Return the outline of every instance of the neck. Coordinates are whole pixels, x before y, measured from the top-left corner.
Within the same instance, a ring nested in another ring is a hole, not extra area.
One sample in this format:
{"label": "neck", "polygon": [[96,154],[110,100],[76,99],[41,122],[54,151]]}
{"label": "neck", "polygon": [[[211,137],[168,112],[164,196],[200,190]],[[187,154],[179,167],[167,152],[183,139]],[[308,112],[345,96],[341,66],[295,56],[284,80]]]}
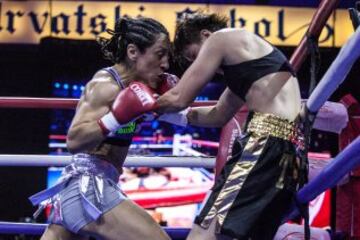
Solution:
{"label": "neck", "polygon": [[130,68],[129,67],[122,63],[118,63],[113,66],[116,71],[118,72],[121,77],[122,80],[125,86],[128,86],[130,82],[134,79],[134,71]]}

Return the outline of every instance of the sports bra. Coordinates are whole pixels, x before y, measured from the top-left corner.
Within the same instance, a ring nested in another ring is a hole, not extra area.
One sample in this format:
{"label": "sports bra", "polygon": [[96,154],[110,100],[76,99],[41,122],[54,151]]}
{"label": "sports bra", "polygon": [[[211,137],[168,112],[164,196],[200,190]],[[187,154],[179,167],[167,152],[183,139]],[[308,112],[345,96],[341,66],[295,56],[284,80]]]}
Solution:
{"label": "sports bra", "polygon": [[[132,141],[132,139],[135,134],[139,129],[137,123],[133,121],[124,126],[121,127],[114,132],[109,134],[107,138],[102,142],[105,143],[118,146],[124,146],[126,147],[130,145]],[[120,87],[122,89],[126,88],[125,87],[118,72],[112,67],[108,67],[108,68],[101,69],[104,70],[110,74]]]}
{"label": "sports bra", "polygon": [[245,97],[253,83],[260,79],[262,77],[269,74],[277,72],[290,72],[294,76],[296,76],[295,72],[285,56],[284,56],[282,52],[275,47],[274,46],[272,52],[260,58],[231,65],[222,65],[221,67],[224,72],[225,81],[230,90],[232,91],[245,101]]}

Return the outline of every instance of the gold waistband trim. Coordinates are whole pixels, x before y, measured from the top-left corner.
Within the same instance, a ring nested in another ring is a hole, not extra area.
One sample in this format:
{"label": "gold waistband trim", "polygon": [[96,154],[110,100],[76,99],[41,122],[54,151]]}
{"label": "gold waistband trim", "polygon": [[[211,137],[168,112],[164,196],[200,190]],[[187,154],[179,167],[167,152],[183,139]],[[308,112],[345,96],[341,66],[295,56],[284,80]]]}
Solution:
{"label": "gold waistband trim", "polygon": [[251,133],[258,137],[271,135],[272,136],[286,140],[288,140],[299,145],[302,145],[304,139],[302,134],[299,128],[299,123],[296,121],[291,121],[287,119],[271,114],[264,113],[254,112],[252,117],[247,127],[247,132]]}

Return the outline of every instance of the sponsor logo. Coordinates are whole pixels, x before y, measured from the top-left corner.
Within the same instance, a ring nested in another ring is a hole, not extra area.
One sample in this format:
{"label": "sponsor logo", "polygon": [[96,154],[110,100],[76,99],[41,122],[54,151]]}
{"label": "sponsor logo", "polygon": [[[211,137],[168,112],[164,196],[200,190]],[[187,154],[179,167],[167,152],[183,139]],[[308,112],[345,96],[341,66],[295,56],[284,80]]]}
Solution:
{"label": "sponsor logo", "polygon": [[131,86],[130,84],[130,89],[133,90],[133,91],[140,100],[143,106],[147,105],[145,104],[149,104],[153,103],[153,98],[146,92],[142,89],[141,88],[138,84],[132,84]]}

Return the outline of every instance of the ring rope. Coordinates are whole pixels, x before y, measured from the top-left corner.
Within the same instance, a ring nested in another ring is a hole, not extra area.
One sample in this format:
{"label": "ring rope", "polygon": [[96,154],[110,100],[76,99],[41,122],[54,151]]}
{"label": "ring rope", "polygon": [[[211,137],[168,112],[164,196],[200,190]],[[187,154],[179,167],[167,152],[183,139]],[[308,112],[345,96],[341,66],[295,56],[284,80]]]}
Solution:
{"label": "ring rope", "polygon": [[[157,167],[198,167],[213,168],[215,165],[215,157],[210,157],[176,156],[128,156],[125,161],[124,166],[127,167],[136,167],[140,166]],[[0,154],[0,166],[65,166],[71,163],[71,155],[40,155],[4,154]],[[311,161],[325,160],[329,159],[331,161],[328,154],[313,153],[309,153],[309,157]]]}
{"label": "ring rope", "polygon": [[[79,99],[69,98],[42,98],[20,97],[0,97],[0,108],[34,108],[57,109],[75,109],[78,103]],[[215,105],[218,101],[197,101],[190,105],[193,106],[208,106]]]}
{"label": "ring rope", "polygon": [[[43,233],[48,225],[49,224],[29,223],[18,223],[1,221],[0,224],[0,233],[3,234],[24,234],[35,235],[39,235],[43,234]],[[169,234],[172,239],[185,239],[188,234],[190,230],[191,229],[185,228],[164,227],[162,228]]]}
{"label": "ring rope", "polygon": [[320,4],[312,18],[310,25],[306,33],[303,37],[299,45],[295,50],[290,60],[290,62],[296,72],[298,72],[302,64],[305,60],[309,52],[308,42],[311,37],[318,39],[319,36],[331,14],[337,6],[341,0],[323,0]]}
{"label": "ring rope", "polygon": [[[147,157],[143,156],[128,156],[125,160],[124,167],[141,167],[145,166],[150,167],[196,167],[213,168],[215,165],[215,157],[206,157],[176,156],[151,156]],[[71,163],[72,156],[68,155],[15,155],[8,155],[0,155],[0,166],[65,166]]]}

